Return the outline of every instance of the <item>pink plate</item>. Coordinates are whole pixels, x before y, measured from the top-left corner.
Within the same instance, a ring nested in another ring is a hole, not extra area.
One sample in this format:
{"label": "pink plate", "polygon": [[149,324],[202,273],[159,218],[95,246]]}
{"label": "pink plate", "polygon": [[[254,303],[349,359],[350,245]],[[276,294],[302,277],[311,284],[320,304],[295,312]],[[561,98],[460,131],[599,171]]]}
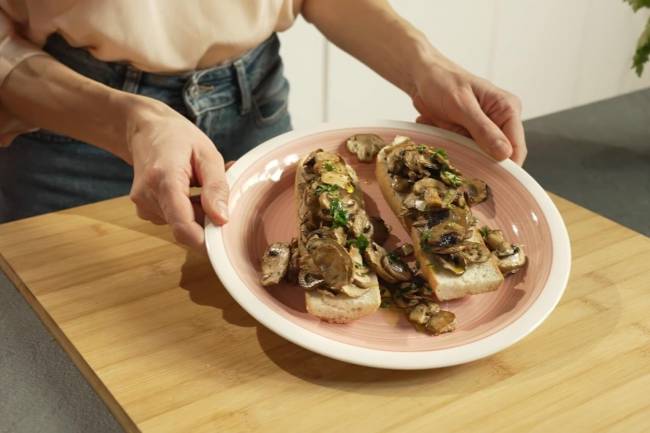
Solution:
{"label": "pink plate", "polygon": [[[366,366],[401,369],[431,368],[458,364],[490,355],[514,343],[535,329],[551,312],[561,297],[567,283],[570,267],[570,246],[565,226],[558,211],[544,190],[523,170],[510,161],[495,162],[481,152],[471,140],[438,128],[404,122],[376,121],[361,125],[324,125],[314,129],[281,135],[259,146],[240,159],[227,173],[231,189],[230,222],[222,228],[206,222],[206,242],[211,263],[227,290],[253,317],[272,330],[298,345],[330,357]],[[452,162],[467,176],[482,178],[489,184],[493,196],[473,209],[483,223],[499,228],[515,243],[524,245],[529,258],[529,265],[518,274],[509,277],[497,291],[446,303],[442,307],[455,312],[458,324],[455,332],[435,337],[416,332],[401,315],[391,310],[383,310],[347,325],[338,325],[322,322],[305,312],[304,293],[297,285],[285,284],[266,289],[259,284],[259,260],[268,244],[277,241],[288,241],[297,234],[296,211],[293,189],[296,162],[303,155],[316,148],[339,152],[356,170],[360,177],[369,214],[382,216],[394,229],[388,246],[410,239],[386,204],[374,179],[374,165],[361,163],[344,148],[345,138],[363,132],[377,133],[389,142],[396,135],[406,135],[417,141],[446,149]]]}

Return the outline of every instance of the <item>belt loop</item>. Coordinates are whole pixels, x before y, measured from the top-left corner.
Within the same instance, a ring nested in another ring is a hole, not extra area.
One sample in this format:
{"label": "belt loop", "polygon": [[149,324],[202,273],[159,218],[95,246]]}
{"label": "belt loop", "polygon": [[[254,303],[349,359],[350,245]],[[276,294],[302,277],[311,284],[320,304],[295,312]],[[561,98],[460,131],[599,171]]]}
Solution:
{"label": "belt loop", "polygon": [[237,79],[239,87],[241,98],[240,114],[244,115],[249,113],[251,109],[252,98],[249,83],[247,78],[245,65],[242,59],[238,59],[232,64],[235,68],[237,75]]}
{"label": "belt loop", "polygon": [[131,93],[137,93],[142,75],[142,71],[135,68],[128,64],[126,67],[123,86],[122,85],[122,90]]}

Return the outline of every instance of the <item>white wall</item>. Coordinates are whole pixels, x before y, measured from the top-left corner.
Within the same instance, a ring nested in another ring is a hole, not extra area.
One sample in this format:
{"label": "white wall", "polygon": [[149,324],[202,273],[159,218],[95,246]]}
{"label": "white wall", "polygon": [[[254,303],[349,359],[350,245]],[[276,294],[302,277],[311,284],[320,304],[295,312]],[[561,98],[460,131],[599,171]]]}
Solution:
{"label": "white wall", "polygon": [[[523,102],[526,119],[625,93],[650,86],[650,66],[644,77],[638,78],[629,67],[637,39],[648,18],[648,12],[633,13],[630,7],[621,0],[395,0],[391,2],[398,12],[423,31],[436,47],[452,59],[474,73],[484,77],[520,96]],[[305,127],[327,120],[349,120],[369,118],[415,119],[415,112],[408,98],[355,59],[324,40],[313,26],[300,19],[294,28],[281,35],[287,73],[292,85],[290,105],[295,127]]]}

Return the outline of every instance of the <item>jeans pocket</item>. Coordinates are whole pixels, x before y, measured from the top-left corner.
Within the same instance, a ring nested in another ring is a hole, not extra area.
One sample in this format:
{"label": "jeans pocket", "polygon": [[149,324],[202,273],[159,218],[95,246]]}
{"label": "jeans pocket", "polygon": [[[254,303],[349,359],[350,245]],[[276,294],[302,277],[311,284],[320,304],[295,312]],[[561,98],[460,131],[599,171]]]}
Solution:
{"label": "jeans pocket", "polygon": [[283,67],[280,59],[276,64],[263,79],[253,92],[253,103],[256,123],[261,126],[272,124],[284,118],[288,113],[288,106],[289,84],[283,74]]}

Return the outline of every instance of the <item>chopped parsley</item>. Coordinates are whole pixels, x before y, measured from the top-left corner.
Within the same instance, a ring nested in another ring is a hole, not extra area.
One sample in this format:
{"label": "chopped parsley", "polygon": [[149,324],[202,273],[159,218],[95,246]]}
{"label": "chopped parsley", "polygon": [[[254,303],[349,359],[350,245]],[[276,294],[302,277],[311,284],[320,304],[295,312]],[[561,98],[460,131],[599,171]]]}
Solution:
{"label": "chopped parsley", "polygon": [[362,252],[369,246],[369,241],[366,236],[362,234],[358,236],[357,235],[356,239],[352,239],[348,240],[348,245],[351,245],[356,246],[359,251]]}
{"label": "chopped parsley", "polygon": [[431,239],[432,234],[430,229],[426,229],[422,231],[421,232],[420,245],[423,250],[426,251],[430,251],[431,248],[429,244],[429,240]]}
{"label": "chopped parsley", "polygon": [[323,183],[324,184],[319,184],[316,188],[316,194],[319,195],[325,192],[330,193],[337,192],[339,187],[336,185],[325,184]]}
{"label": "chopped parsley", "polygon": [[334,169],[334,168],[333,164],[329,161],[325,161],[323,164],[324,169],[327,171],[333,171]]}
{"label": "chopped parsley", "polygon": [[348,220],[348,216],[347,212],[343,207],[339,199],[332,199],[330,206],[330,214],[333,220],[333,227],[346,227]]}
{"label": "chopped parsley", "polygon": [[420,153],[424,153],[426,151],[427,147],[427,146],[421,144],[417,146],[417,151]]}
{"label": "chopped parsley", "polygon": [[480,228],[479,231],[482,237],[485,238],[488,236],[490,230],[488,226],[484,226]]}
{"label": "chopped parsley", "polygon": [[462,183],[462,178],[459,176],[449,171],[441,171],[440,176],[442,180],[451,185],[457,187],[461,185]]}
{"label": "chopped parsley", "polygon": [[387,256],[388,256],[389,261],[393,263],[399,262],[400,260],[399,256],[394,252],[390,252]]}
{"label": "chopped parsley", "polygon": [[445,150],[440,148],[441,149],[436,149],[434,152],[434,156],[437,155],[445,159],[449,158]]}

